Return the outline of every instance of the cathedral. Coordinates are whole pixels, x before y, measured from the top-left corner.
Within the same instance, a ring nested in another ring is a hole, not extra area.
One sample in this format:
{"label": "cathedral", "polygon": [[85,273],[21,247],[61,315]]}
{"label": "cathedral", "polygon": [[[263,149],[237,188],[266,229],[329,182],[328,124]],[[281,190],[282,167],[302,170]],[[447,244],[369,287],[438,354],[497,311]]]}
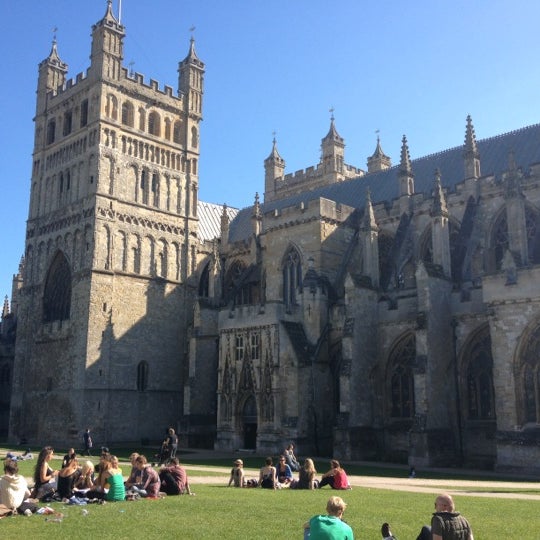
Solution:
{"label": "cathedral", "polygon": [[129,71],[122,65],[125,30],[108,1],[104,17],[92,27],[90,67],[70,80],[55,41],[38,71],[31,191],[24,258],[15,277],[11,306],[3,306],[0,374],[5,364],[11,400],[0,412],[10,440],[79,446],[83,429],[89,427],[97,444],[159,441],[168,425],[177,427],[183,446],[276,453],[293,440],[304,455],[332,456],[344,460],[377,460],[421,466],[462,466],[531,473],[540,471],[540,124],[478,141],[471,117],[464,120],[464,144],[413,160],[404,135],[398,164],[393,165],[379,142],[363,168],[346,163],[344,143],[332,115],[327,135],[322,138],[320,162],[290,175],[275,140],[264,163],[264,186],[251,205],[240,210],[198,200],[199,135],[202,118],[205,68],[191,40],[186,57],[178,62],[178,90]]}

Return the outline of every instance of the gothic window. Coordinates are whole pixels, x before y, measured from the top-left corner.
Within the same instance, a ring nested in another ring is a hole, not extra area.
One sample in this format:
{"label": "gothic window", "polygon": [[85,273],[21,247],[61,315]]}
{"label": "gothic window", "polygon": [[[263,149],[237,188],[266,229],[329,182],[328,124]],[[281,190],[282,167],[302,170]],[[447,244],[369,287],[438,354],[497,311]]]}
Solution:
{"label": "gothic window", "polygon": [[465,352],[465,358],[468,363],[466,367],[466,378],[467,387],[466,391],[467,401],[467,409],[468,418],[473,420],[478,419],[486,420],[495,418],[494,397],[492,375],[492,368],[493,364],[491,352],[491,341],[488,327],[485,327],[475,338]]}
{"label": "gothic window", "polygon": [[106,108],[106,115],[110,118],[114,120],[117,120],[118,116],[118,102],[117,98],[113,95],[108,93],[107,97]]}
{"label": "gothic window", "polygon": [[80,109],[80,126],[81,128],[86,126],[88,122],[88,100],[86,99],[81,102]]}
{"label": "gothic window", "polygon": [[382,232],[378,237],[379,267],[381,285],[386,289],[391,277],[393,269],[393,264],[391,256],[393,244],[393,239],[389,234]]}
{"label": "gothic window", "polygon": [[148,204],[149,195],[148,191],[147,171],[143,169],[141,172],[140,183],[140,190],[142,194],[142,203],[144,204]]}
{"label": "gothic window", "polygon": [[55,256],[50,266],[45,283],[43,301],[43,322],[50,322],[60,320],[66,320],[70,318],[71,293],[71,271],[68,263],[62,252],[58,251]]}
{"label": "gothic window", "polygon": [[520,356],[517,367],[517,374],[516,379],[518,383],[518,393],[521,397],[520,418],[522,423],[540,423],[540,325],[529,336],[523,351]]}
{"label": "gothic window", "polygon": [[244,356],[244,336],[240,334],[238,334],[235,338],[235,359],[238,361],[243,360]]}
{"label": "gothic window", "polygon": [[500,270],[504,256],[508,248],[509,243],[508,240],[508,229],[506,216],[506,212],[502,212],[496,222],[492,237],[492,250],[494,258],[495,268],[496,270]]}
{"label": "gothic window", "polygon": [[47,135],[46,144],[50,144],[54,143],[55,139],[56,131],[56,123],[55,119],[51,119],[48,123],[47,128]]}
{"label": "gothic window", "polygon": [[152,182],[151,186],[152,196],[152,204],[157,207],[159,206],[159,177],[157,173],[152,174]]}
{"label": "gothic window", "polygon": [[173,133],[173,142],[179,144],[181,144],[182,125],[180,121],[176,121],[174,124]]}
{"label": "gothic window", "polygon": [[193,148],[197,148],[198,144],[198,133],[197,128],[193,126],[191,129],[191,145]]}
{"label": "gothic window", "polygon": [[122,104],[122,124],[127,125],[125,126],[133,127],[134,123],[134,107],[131,102],[127,101]]}
{"label": "gothic window", "polygon": [[243,305],[250,304],[252,299],[252,291],[249,283],[244,283],[246,268],[244,264],[240,261],[235,261],[229,269],[225,278],[225,292],[227,296],[227,299],[234,299],[235,305]]}
{"label": "gothic window", "polygon": [[412,418],[415,413],[414,381],[412,367],[414,363],[416,355],[416,351],[415,336],[411,334],[400,341],[394,348],[390,356],[389,366],[390,396],[390,416],[393,418]]}
{"label": "gothic window", "polygon": [[525,212],[528,249],[529,260],[534,264],[540,264],[540,230],[539,215],[531,208],[527,206]]}
{"label": "gothic window", "polygon": [[164,122],[165,124],[165,139],[170,140],[171,138],[171,120],[168,118],[166,118]]}
{"label": "gothic window", "polygon": [[64,113],[63,124],[63,136],[66,136],[70,134],[72,129],[72,111],[68,111]]}
{"label": "gothic window", "polygon": [[291,247],[285,255],[283,263],[283,299],[287,307],[290,307],[297,304],[297,294],[302,286],[302,268],[300,255],[296,249],[297,248]]}
{"label": "gothic window", "polygon": [[259,360],[261,351],[260,338],[260,334],[258,331],[250,334],[250,352],[252,360]]}
{"label": "gothic window", "polygon": [[148,386],[149,364],[145,361],[141,361],[137,366],[137,390],[142,392],[146,390]]}
{"label": "gothic window", "polygon": [[203,269],[199,283],[199,290],[198,295],[201,297],[209,297],[209,289],[210,267],[210,262],[208,262]]}
{"label": "gothic window", "polygon": [[161,134],[160,117],[158,113],[154,111],[153,111],[149,114],[148,121],[148,132],[153,135],[158,136]]}
{"label": "gothic window", "polygon": [[144,131],[145,130],[146,120],[146,115],[145,111],[142,107],[140,108],[139,109],[139,129],[140,131]]}

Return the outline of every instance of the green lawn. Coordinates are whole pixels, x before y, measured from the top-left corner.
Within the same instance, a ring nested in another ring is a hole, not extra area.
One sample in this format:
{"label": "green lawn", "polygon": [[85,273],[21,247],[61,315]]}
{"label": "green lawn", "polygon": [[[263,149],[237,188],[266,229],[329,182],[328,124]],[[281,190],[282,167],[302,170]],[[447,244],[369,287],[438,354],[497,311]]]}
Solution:
{"label": "green lawn", "polygon": [[[227,488],[222,485],[198,485],[194,482],[195,496],[170,497],[154,501],[145,500],[80,507],[54,503],[50,505],[65,515],[61,523],[46,521],[46,517],[40,516],[6,518],[0,521],[0,538],[7,540],[25,538],[82,539],[171,539],[175,538],[236,540],[241,539],[289,539],[302,537],[302,524],[312,515],[323,511],[331,490],[310,491],[246,489]],[[430,494],[405,493],[355,488],[342,494],[349,506],[345,518],[359,539],[380,539],[380,524],[387,520],[393,527],[394,533],[401,540],[414,539],[421,525],[428,521],[433,505],[434,496]],[[540,502],[470,497],[459,497],[456,501],[473,526],[476,540],[535,538],[540,528]],[[83,515],[83,509],[88,510],[88,515]]]}
{"label": "green lawn", "polygon": [[[211,460],[197,462],[186,454],[181,456],[182,462],[186,464],[195,496],[168,497],[162,500],[151,501],[146,500],[79,507],[56,503],[49,505],[65,515],[61,522],[52,522],[42,515],[10,517],[0,520],[0,539],[7,540],[24,538],[64,540],[113,539],[215,539],[226,540],[253,539],[269,539],[274,540],[302,538],[302,525],[312,515],[324,512],[327,499],[334,493],[328,488],[316,491],[238,489],[225,487],[228,479],[225,473],[190,472],[190,465],[230,466],[231,460]],[[380,540],[380,525],[387,520],[399,540],[414,540],[422,524],[428,523],[433,509],[434,495],[354,487],[355,489],[339,493],[348,504],[345,519],[352,527],[358,539]],[[472,524],[476,540],[507,540],[540,537],[540,501],[458,496],[455,503]],[[35,460],[20,463],[21,473],[31,477]],[[197,484],[197,474],[217,477],[214,484]],[[250,457],[244,460],[251,467],[259,467],[263,459]],[[321,459],[317,464],[318,470],[325,470],[327,461]],[[403,470],[393,468],[395,477],[403,478]],[[130,452],[113,451],[125,459]],[[353,474],[359,472],[352,467],[346,467]],[[129,466],[123,465],[124,474],[128,472]],[[462,476],[456,475],[456,487]]]}

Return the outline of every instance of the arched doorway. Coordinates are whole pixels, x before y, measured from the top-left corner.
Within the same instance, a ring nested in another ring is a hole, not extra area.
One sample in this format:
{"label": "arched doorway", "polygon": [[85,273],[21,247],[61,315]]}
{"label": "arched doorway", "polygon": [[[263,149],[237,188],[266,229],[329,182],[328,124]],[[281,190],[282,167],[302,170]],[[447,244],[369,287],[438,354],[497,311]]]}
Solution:
{"label": "arched doorway", "polygon": [[257,435],[257,410],[255,397],[251,394],[245,401],[242,411],[242,421],[244,444],[244,448],[249,449],[256,449]]}

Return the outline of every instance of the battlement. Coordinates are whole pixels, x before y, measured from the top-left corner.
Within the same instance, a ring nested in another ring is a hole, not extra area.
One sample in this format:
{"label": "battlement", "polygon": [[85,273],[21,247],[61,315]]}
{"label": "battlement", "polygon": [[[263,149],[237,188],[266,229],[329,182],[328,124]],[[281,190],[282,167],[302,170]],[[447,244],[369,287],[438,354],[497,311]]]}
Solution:
{"label": "battlement", "polygon": [[[130,73],[128,69],[122,66],[122,78],[135,84],[140,86],[143,90],[148,91],[148,90],[169,98],[181,101],[183,96],[174,95],[174,89],[169,85],[164,85],[163,89],[159,89],[159,82],[151,78],[148,83],[145,82],[144,75],[138,72]],[[57,97],[74,88],[79,84],[88,79],[88,69],[87,71],[78,73],[75,78],[67,79],[64,84],[51,91],[48,93],[49,97]]]}

